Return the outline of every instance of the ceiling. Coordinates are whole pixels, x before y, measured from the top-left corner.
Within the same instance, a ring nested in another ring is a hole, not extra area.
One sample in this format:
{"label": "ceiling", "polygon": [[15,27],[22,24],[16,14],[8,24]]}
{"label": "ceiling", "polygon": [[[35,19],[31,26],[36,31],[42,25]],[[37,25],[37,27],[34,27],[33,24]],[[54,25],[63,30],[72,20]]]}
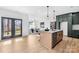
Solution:
{"label": "ceiling", "polygon": [[31,15],[36,15],[34,16],[38,15],[42,15],[43,10],[44,8],[44,12],[46,10],[45,7],[41,6],[5,6],[0,8],[3,8],[8,9],[14,11],[15,11],[26,14]]}
{"label": "ceiling", "polygon": [[[15,11],[26,14],[34,16],[43,16],[44,14],[44,17],[47,13],[47,9],[46,6],[4,6],[0,8],[3,8],[8,9],[14,11]],[[50,6],[49,10],[49,14],[52,15],[53,15],[53,10],[55,10],[55,14],[58,15],[71,12],[75,12],[79,11],[79,6]]]}

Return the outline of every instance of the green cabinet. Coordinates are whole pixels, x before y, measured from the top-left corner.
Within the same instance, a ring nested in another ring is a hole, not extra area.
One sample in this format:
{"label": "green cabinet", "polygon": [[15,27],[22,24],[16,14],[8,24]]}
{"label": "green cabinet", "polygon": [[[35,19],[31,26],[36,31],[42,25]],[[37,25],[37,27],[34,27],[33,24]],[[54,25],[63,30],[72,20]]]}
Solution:
{"label": "green cabinet", "polygon": [[71,23],[75,24],[79,24],[79,13],[73,13],[73,22]]}
{"label": "green cabinet", "polygon": [[56,16],[56,29],[60,29],[60,23],[66,21],[68,22],[68,36],[71,37],[79,37],[79,30],[72,30],[72,26],[78,24],[79,26],[79,12],[74,12],[76,13],[71,13],[60,15]]}
{"label": "green cabinet", "polygon": [[57,24],[56,28],[59,29],[60,29],[60,25],[62,21],[63,22],[67,21],[68,23],[68,36],[72,36],[72,14],[62,14],[64,15],[60,15],[56,17],[56,26]]}

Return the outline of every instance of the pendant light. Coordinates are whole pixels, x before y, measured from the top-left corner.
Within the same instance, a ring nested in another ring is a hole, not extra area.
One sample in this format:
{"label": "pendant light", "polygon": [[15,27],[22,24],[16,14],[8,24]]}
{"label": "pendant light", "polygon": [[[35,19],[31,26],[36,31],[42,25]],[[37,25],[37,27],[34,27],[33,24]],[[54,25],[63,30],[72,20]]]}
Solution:
{"label": "pendant light", "polygon": [[47,20],[49,20],[49,6],[47,6]]}

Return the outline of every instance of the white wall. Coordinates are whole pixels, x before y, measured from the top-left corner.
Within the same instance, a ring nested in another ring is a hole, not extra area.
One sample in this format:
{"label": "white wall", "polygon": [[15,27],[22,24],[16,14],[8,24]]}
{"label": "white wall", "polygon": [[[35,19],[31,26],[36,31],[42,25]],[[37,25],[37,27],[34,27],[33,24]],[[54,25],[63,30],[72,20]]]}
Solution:
{"label": "white wall", "polygon": [[[34,21],[35,23],[35,27],[37,28],[44,29],[49,28],[50,30],[50,20],[40,17],[32,17],[32,19],[34,19],[29,21]],[[44,22],[44,26],[45,25],[44,27],[46,28],[41,28],[40,26],[40,22]]]}
{"label": "white wall", "polygon": [[[28,35],[28,15],[16,12],[5,9],[0,8],[0,31],[1,29],[1,17],[8,17],[13,18],[22,19],[22,35],[24,36]],[[1,30],[0,32],[0,40],[1,38]]]}

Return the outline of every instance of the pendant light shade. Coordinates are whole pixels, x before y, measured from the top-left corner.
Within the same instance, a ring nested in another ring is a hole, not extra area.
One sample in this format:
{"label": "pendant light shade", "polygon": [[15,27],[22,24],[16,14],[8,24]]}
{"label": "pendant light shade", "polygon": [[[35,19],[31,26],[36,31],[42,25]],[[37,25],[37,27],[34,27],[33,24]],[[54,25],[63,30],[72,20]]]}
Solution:
{"label": "pendant light shade", "polygon": [[49,6],[47,6],[47,18],[49,18]]}

